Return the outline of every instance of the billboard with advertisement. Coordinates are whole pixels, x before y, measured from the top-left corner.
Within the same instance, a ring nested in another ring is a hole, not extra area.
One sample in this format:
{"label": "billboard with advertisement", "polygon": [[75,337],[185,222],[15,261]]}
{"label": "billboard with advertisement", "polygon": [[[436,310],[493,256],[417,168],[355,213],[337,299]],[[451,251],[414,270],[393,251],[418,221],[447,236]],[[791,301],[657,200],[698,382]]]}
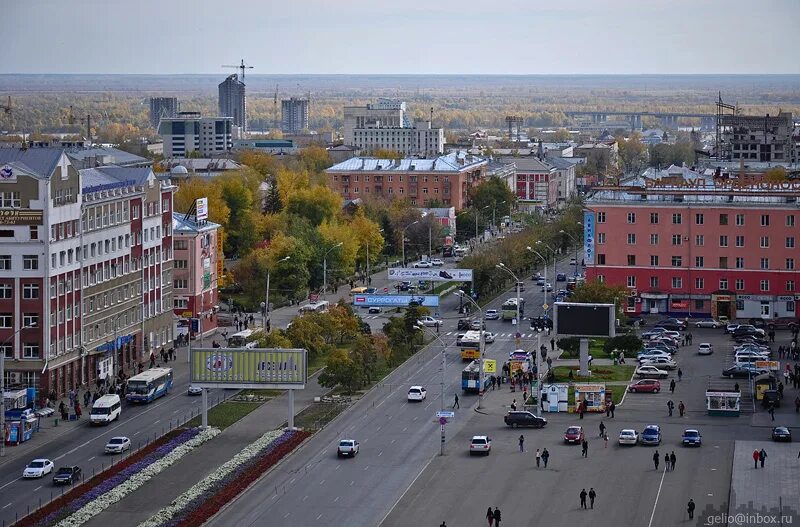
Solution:
{"label": "billboard with advertisement", "polygon": [[388,268],[388,280],[393,281],[427,280],[434,281],[450,281],[469,282],[473,281],[473,269],[451,269],[421,268]]}
{"label": "billboard with advertisement", "polygon": [[584,218],[583,222],[584,230],[584,264],[587,266],[594,265],[595,261],[595,213],[591,211],[584,211]]}
{"label": "billboard with advertisement", "polygon": [[615,304],[579,303],[568,303],[556,302],[554,306],[553,321],[556,334],[560,337],[612,337],[616,335]]}
{"label": "billboard with advertisement", "polygon": [[208,217],[208,198],[206,197],[196,199],[196,220],[200,221],[201,220],[206,220]]}
{"label": "billboard with advertisement", "polygon": [[438,307],[440,298],[438,295],[397,295],[359,294],[355,294],[353,298],[353,305],[367,307],[371,306],[398,307],[408,306],[413,301],[425,307]]}
{"label": "billboard with advertisement", "polygon": [[202,388],[278,389],[303,389],[307,381],[307,353],[305,349],[243,348],[195,348],[191,349],[190,380],[192,384]]}

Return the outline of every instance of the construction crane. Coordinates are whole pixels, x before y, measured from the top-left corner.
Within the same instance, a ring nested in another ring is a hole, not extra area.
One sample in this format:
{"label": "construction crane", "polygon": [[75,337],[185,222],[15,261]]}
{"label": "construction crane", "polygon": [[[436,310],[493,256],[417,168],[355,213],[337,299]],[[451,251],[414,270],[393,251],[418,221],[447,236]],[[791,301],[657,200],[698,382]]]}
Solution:
{"label": "construction crane", "polygon": [[241,64],[239,65],[223,65],[220,67],[226,68],[230,68],[239,69],[241,72],[241,79],[243,83],[245,76],[245,70],[248,69],[252,69],[255,67],[245,63],[243,59],[241,59]]}
{"label": "construction crane", "polygon": [[0,104],[0,109],[2,109],[3,110],[5,114],[11,114],[12,111],[11,98],[12,97],[8,96],[6,105]]}

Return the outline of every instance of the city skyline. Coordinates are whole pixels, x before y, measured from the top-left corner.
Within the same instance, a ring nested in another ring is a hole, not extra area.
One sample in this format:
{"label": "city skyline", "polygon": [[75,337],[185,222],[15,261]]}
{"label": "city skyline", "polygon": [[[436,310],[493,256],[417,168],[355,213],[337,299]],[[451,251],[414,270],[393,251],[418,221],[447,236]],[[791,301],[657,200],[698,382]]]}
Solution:
{"label": "city skyline", "polygon": [[[485,4],[447,0],[433,4],[414,0],[401,6],[376,4],[360,0],[335,5],[315,0],[300,5],[249,0],[232,0],[223,12],[211,3],[182,0],[166,3],[143,0],[134,11],[129,4],[44,0],[33,4],[13,0],[0,24],[7,48],[0,58],[0,71],[7,73],[136,73],[140,74],[229,73],[222,64],[237,64],[241,58],[254,65],[253,74],[560,74],[799,73],[800,65],[793,56],[793,37],[800,17],[800,3],[772,0],[756,8],[743,0],[696,3],[688,1],[642,3],[626,0],[607,5],[582,1],[540,8],[525,2],[510,2],[501,10]],[[758,43],[740,36],[760,27]]]}

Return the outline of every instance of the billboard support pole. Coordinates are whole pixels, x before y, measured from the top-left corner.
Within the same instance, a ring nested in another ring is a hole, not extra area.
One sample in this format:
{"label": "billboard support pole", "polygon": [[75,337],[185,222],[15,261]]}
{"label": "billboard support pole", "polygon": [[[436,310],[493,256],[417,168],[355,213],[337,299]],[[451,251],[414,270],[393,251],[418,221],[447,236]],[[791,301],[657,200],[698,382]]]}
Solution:
{"label": "billboard support pole", "polygon": [[201,426],[203,429],[208,428],[208,389],[203,387],[202,392],[202,413]]}
{"label": "billboard support pole", "polygon": [[294,420],[294,389],[287,389],[288,395],[288,427],[291,431],[295,429]]}
{"label": "billboard support pole", "polygon": [[578,375],[584,377],[588,377],[590,374],[588,361],[589,349],[589,338],[580,338],[579,359],[579,370]]}

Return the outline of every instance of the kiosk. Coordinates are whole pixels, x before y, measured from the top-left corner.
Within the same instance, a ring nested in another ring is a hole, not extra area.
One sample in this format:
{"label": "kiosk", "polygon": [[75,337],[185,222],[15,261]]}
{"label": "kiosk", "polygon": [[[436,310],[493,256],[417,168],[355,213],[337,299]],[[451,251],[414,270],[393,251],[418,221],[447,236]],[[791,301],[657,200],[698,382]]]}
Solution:
{"label": "kiosk", "polygon": [[719,416],[734,416],[738,417],[740,414],[740,403],[741,393],[736,391],[707,391],[706,394],[708,415]]}
{"label": "kiosk", "polygon": [[577,408],[581,402],[585,403],[585,412],[605,412],[606,407],[605,384],[574,384],[575,396],[575,407]]}
{"label": "kiosk", "polygon": [[768,390],[776,390],[778,387],[778,381],[774,374],[770,373],[766,373],[755,376],[753,379],[755,395],[757,401],[762,401],[764,392]]}
{"label": "kiosk", "polygon": [[568,394],[569,384],[543,384],[541,410],[547,412],[568,412]]}

